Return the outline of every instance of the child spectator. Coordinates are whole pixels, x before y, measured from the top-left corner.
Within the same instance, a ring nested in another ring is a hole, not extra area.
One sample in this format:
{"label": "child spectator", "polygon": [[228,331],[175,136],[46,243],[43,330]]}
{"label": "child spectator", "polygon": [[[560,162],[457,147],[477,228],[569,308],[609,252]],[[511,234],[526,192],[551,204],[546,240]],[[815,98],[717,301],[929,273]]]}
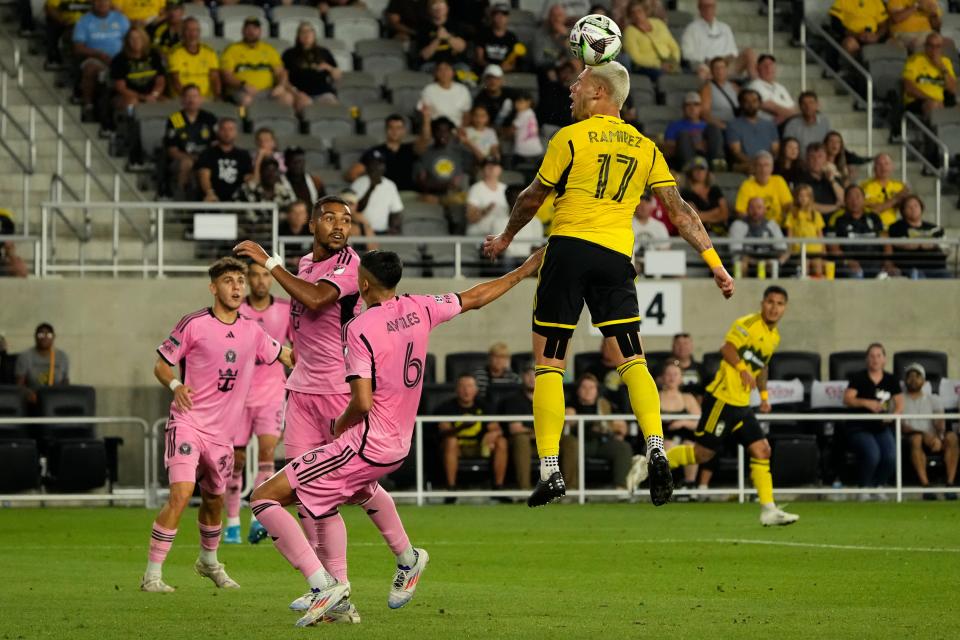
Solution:
{"label": "child spectator", "polygon": [[[822,215],[814,206],[812,187],[806,184],[801,184],[796,188],[794,202],[789,209],[784,222],[784,229],[788,237],[809,238],[823,238],[824,221]],[[806,248],[808,271],[809,275],[815,278],[823,278],[823,256],[825,249],[823,244],[808,244]],[[800,254],[800,245],[795,244],[791,246],[791,251],[795,256]]]}
{"label": "child spectator", "polygon": [[539,133],[539,128],[536,114],[533,109],[533,103],[532,96],[526,92],[517,93],[514,103],[516,113],[513,123],[514,147],[514,164],[519,165],[536,163],[542,156],[544,152]]}
{"label": "child spectator", "polygon": [[490,115],[484,106],[476,105],[471,109],[469,116],[469,125],[461,129],[460,139],[462,144],[471,151],[478,162],[488,157],[500,158],[499,142],[496,132],[489,126]]}

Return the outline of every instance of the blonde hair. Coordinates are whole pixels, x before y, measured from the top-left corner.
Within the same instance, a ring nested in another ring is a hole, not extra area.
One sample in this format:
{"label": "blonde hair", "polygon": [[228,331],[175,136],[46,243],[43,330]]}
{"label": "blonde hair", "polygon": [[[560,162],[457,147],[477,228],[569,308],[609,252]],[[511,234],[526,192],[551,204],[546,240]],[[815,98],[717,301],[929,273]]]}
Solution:
{"label": "blonde hair", "polygon": [[590,67],[592,77],[603,86],[609,96],[611,101],[620,109],[623,105],[630,91],[630,82],[629,73],[623,65],[616,61],[612,61],[601,65]]}

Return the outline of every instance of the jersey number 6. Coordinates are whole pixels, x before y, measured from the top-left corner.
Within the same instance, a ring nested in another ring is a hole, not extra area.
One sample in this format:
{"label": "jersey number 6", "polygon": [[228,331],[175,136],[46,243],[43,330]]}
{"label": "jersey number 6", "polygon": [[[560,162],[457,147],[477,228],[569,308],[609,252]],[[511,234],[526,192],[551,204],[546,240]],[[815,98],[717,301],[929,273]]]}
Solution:
{"label": "jersey number 6", "polygon": [[[638,163],[636,158],[622,154],[617,154],[616,159],[617,163],[626,165],[626,167],[617,190],[612,199],[617,202],[622,202],[629,184],[636,170]],[[611,154],[598,154],[597,162],[600,166],[596,190],[594,198],[601,199],[605,197],[605,193],[609,179],[611,160]]]}
{"label": "jersey number 6", "polygon": [[[415,388],[421,380],[423,373],[423,363],[420,359],[412,357],[413,353],[413,341],[407,344],[404,366],[404,385],[408,388]],[[414,375],[411,379],[411,369]]]}

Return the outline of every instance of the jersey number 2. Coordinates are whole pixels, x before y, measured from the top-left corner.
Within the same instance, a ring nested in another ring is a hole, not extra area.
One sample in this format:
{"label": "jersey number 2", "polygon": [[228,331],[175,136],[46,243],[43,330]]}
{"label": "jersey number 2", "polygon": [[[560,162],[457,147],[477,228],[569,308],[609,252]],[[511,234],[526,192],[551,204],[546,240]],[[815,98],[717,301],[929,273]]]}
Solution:
{"label": "jersey number 2", "polygon": [[[616,159],[617,163],[626,165],[625,169],[618,188],[612,197],[615,202],[622,202],[630,182],[636,170],[638,163],[636,159],[630,156],[622,154],[617,154]],[[609,179],[610,169],[612,157],[610,154],[598,154],[597,162],[600,166],[595,194],[595,198],[602,199],[605,195]]]}
{"label": "jersey number 2", "polygon": [[[408,388],[415,388],[421,380],[423,373],[423,363],[420,359],[413,357],[413,341],[407,344],[404,366],[404,385]],[[412,369],[413,377],[410,376]]]}

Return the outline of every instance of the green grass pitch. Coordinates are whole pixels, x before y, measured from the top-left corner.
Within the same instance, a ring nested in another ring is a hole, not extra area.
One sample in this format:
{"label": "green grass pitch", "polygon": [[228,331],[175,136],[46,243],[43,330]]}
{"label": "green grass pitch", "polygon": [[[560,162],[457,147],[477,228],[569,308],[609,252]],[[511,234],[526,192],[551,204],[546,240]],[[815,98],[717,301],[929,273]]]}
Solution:
{"label": "green grass pitch", "polygon": [[363,617],[362,625],[295,629],[287,604],[305,589],[302,581],[267,541],[257,546],[221,546],[220,556],[243,589],[224,593],[191,572],[198,544],[194,509],[185,516],[165,570],[165,579],[179,590],[167,596],[138,592],[153,513],[139,509],[0,509],[0,639],[229,638],[233,639],[326,637],[369,638],[606,638],[960,638],[960,616],[955,609],[960,586],[960,510],[955,503],[860,504],[811,502],[792,505],[801,522],[785,529],[759,527],[755,504],[675,504],[656,509],[647,504],[558,505],[532,511],[523,506],[399,507],[414,543],[431,551],[431,563],[410,606],[393,612],[385,606],[394,560],[367,517],[356,507],[343,508],[350,536],[349,560],[354,601]]}

